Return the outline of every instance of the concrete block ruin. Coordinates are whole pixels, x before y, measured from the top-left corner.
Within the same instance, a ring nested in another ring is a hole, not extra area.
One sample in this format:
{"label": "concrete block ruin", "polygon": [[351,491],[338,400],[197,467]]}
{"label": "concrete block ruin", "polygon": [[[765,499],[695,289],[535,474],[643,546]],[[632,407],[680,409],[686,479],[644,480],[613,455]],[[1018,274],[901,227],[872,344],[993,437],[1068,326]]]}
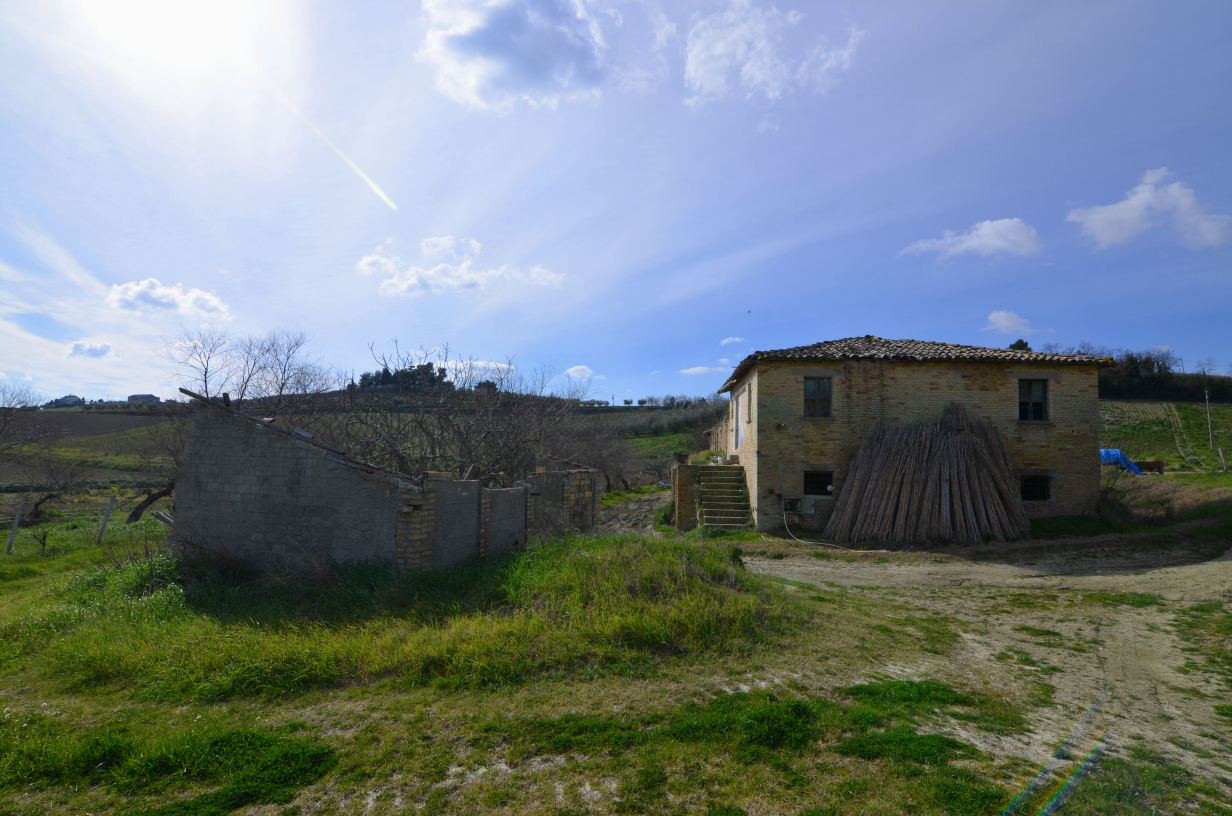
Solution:
{"label": "concrete block ruin", "polygon": [[287,431],[212,400],[194,396],[194,418],[176,481],[173,545],[180,551],[202,553],[260,573],[291,573],[315,570],[338,564],[373,563],[416,569],[443,567],[524,547],[530,533],[568,529],[589,530],[597,520],[600,493],[598,471],[580,467],[546,467],[518,487],[486,489],[479,482],[434,478],[417,485],[396,474],[358,461],[300,431]]}

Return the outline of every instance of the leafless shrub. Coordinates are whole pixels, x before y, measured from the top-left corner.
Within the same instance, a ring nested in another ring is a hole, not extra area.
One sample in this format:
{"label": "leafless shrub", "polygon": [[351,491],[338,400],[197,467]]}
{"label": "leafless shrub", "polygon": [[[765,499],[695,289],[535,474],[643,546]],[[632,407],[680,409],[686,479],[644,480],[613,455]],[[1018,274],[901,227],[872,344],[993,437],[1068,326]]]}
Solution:
{"label": "leafless shrub", "polygon": [[447,472],[458,478],[476,479],[490,486],[511,485],[534,471],[538,459],[559,439],[582,394],[577,388],[553,389],[553,372],[541,369],[523,373],[510,361],[500,363],[450,359],[448,349],[422,349],[410,353],[395,345],[392,353],[372,353],[382,375],[378,384],[347,388],[346,408],[339,420],[320,429],[317,434],[347,451],[351,455],[417,479],[432,471]]}
{"label": "leafless shrub", "polygon": [[37,437],[37,412],[38,398],[26,387],[14,384],[0,382],[0,459],[12,458],[21,447],[35,441]]}

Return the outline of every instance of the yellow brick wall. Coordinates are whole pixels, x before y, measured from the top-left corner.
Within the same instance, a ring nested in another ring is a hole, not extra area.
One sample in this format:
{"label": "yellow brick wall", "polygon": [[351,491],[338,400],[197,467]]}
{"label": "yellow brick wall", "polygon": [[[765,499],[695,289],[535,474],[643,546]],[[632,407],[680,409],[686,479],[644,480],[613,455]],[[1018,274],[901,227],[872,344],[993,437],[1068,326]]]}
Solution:
{"label": "yellow brick wall", "polygon": [[433,548],[435,513],[435,493],[431,491],[400,490],[395,549],[395,562],[398,567],[406,569],[430,569],[433,565]]}
{"label": "yellow brick wall", "polygon": [[[1016,472],[1051,475],[1051,501],[1026,503],[1028,514],[1037,516],[1093,513],[1099,488],[1097,367],[989,363],[899,362],[861,360],[836,363],[761,362],[732,389],[741,396],[740,421],[746,429],[742,445],[734,447],[734,432],[729,434],[728,452],[741,454],[757,526],[764,530],[782,524],[780,499],[803,494],[803,469],[834,470],[835,495],[840,491],[850,463],[866,432],[879,425],[895,425],[938,418],[949,401],[961,401],[972,415],[993,422],[1005,438]],[[1048,379],[1048,421],[1019,421],[1018,417],[1019,378]],[[826,418],[803,417],[803,378],[807,376],[832,377],[832,417]],[[746,424],[744,389],[753,387],[755,414]],[[818,501],[818,522],[829,508]]]}

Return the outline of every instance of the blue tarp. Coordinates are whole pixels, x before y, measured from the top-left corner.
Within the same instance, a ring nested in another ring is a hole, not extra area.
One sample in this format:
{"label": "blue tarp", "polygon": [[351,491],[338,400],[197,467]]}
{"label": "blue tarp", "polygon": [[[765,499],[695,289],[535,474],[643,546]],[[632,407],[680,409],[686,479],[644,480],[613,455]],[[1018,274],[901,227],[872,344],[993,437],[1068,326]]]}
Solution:
{"label": "blue tarp", "polygon": [[1143,475],[1139,467],[1127,456],[1119,449],[1100,449],[1100,456],[1101,465],[1118,465],[1128,472],[1139,475]]}

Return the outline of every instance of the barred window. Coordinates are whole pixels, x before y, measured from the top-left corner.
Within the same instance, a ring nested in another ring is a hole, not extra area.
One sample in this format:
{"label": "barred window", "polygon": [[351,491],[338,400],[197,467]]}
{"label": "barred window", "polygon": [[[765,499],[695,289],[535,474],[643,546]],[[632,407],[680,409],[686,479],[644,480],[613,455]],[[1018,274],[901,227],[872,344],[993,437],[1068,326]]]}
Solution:
{"label": "barred window", "polygon": [[807,496],[829,496],[833,494],[833,471],[804,471],[803,476],[803,494]]}
{"label": "barred window", "polygon": [[1051,498],[1050,487],[1050,476],[1031,475],[1021,477],[1021,497],[1023,501],[1047,501]]}

